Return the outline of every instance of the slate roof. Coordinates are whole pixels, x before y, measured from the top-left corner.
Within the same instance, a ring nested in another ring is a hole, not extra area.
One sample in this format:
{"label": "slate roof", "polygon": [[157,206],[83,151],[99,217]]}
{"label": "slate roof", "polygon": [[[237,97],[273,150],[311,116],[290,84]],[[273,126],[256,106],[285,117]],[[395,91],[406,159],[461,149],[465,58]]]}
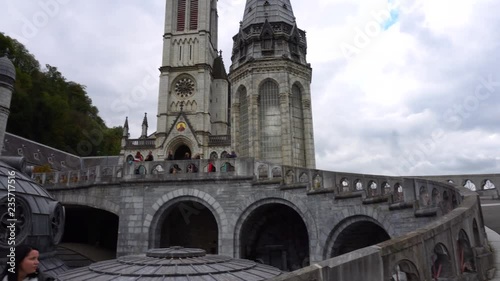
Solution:
{"label": "slate roof", "polygon": [[295,22],[295,18],[290,1],[288,0],[247,0],[245,8],[244,15],[242,23],[242,28],[246,27],[253,24],[259,24],[264,23],[266,19],[270,22],[284,22],[294,26]]}
{"label": "slate roof", "polygon": [[239,280],[246,280],[251,281],[266,280],[277,276],[282,273],[279,269],[248,260],[234,259],[226,256],[216,255],[206,255],[205,250],[177,247],[172,248],[150,249],[146,254],[125,256],[114,260],[99,262],[86,267],[68,271],[58,276],[58,280],[70,280],[74,281],[91,280],[129,280],[144,281],[148,280],[181,281],[195,281]]}
{"label": "slate roof", "polygon": [[61,171],[78,170],[98,166],[115,166],[119,164],[119,156],[108,156],[82,157],[50,147],[28,139],[6,132],[4,141],[4,145],[1,154],[2,156],[19,157],[24,157],[28,166],[42,166],[46,164],[50,164],[52,169],[56,171]]}

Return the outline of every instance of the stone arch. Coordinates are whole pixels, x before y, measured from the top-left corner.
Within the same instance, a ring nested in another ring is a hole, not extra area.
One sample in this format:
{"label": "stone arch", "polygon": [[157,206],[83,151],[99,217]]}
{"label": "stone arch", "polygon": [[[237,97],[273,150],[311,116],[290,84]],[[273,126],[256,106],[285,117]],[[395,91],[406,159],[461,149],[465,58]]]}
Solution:
{"label": "stone arch", "polygon": [[459,267],[460,273],[469,272],[475,272],[476,270],[474,253],[473,252],[469,238],[465,230],[461,229],[458,235],[457,240],[457,259],[459,263]]}
{"label": "stone arch", "polygon": [[292,87],[295,86],[297,86],[300,90],[303,93],[307,92],[306,91],[305,87],[303,85],[300,81],[294,81],[296,82],[292,83]]}
{"label": "stone arch", "polygon": [[378,186],[376,181],[374,180],[370,180],[368,183],[367,188],[367,192],[369,196],[374,196],[379,195],[380,190]]}
{"label": "stone arch", "polygon": [[250,103],[247,90],[245,86],[240,85],[234,96],[236,100],[235,101],[238,106],[238,113],[237,120],[235,120],[238,130],[237,138],[239,143],[239,152],[242,157],[249,157],[249,131],[250,117],[249,113]]}
{"label": "stone arch", "polygon": [[54,197],[60,202],[64,205],[78,205],[83,206],[90,207],[107,211],[116,215],[120,217],[120,205],[101,197],[97,197],[90,195],[86,194],[82,195],[78,195],[59,193],[53,193]]}
{"label": "stone arch", "polygon": [[243,92],[248,99],[248,94],[247,87],[245,85],[241,84],[242,85],[239,85],[236,91],[236,95],[234,95],[234,99],[233,102],[236,103],[241,103],[240,96]]}
{"label": "stone arch", "polygon": [[340,179],[339,186],[341,188],[341,192],[349,192],[351,187],[350,188],[350,183],[348,178],[344,177]]}
{"label": "stone arch", "polygon": [[282,137],[281,133],[282,117],[280,95],[281,92],[279,83],[275,80],[270,78],[266,78],[259,83],[258,90],[258,133],[259,139],[258,150],[260,158],[273,163],[279,163],[282,159]]}
{"label": "stone arch", "polygon": [[439,278],[451,278],[454,276],[453,269],[452,259],[448,250],[446,246],[441,243],[437,243],[435,246],[431,255],[431,272],[432,276],[436,281]]}
{"label": "stone arch", "polygon": [[362,191],[364,188],[362,180],[358,179],[357,178],[354,182],[354,183],[353,187],[355,191]]}
{"label": "stone arch", "polygon": [[397,262],[393,269],[392,278],[389,280],[392,281],[406,280],[409,281],[420,281],[420,276],[417,268],[413,262],[409,260],[404,259]]}
{"label": "stone arch", "polygon": [[381,184],[381,191],[383,195],[387,195],[391,194],[392,190],[391,185],[390,186],[389,182],[385,181]]}
{"label": "stone arch", "polygon": [[429,207],[429,206],[431,202],[431,198],[428,192],[428,190],[426,186],[421,186],[419,190],[419,205],[422,207]]}
{"label": "stone arch", "polygon": [[495,189],[496,187],[493,182],[489,179],[485,179],[482,184],[481,187],[482,190],[488,190]]}
{"label": "stone arch", "polygon": [[[306,227],[309,240],[309,253],[310,257],[321,250],[321,248],[318,242],[318,236],[316,223],[313,216],[305,204],[301,199],[291,194],[285,193],[277,192],[273,194],[261,194],[254,196],[250,196],[243,204],[240,215],[234,221],[236,222],[234,230],[234,257],[239,258],[240,256],[240,244],[241,230],[245,222],[254,211],[260,207],[270,204],[281,204],[291,208],[300,216]],[[317,258],[320,256],[316,254]]]}
{"label": "stone arch", "polygon": [[476,191],[477,189],[477,188],[473,181],[469,179],[465,179],[463,183],[463,187],[464,187],[472,191]]}
{"label": "stone arch", "polygon": [[209,159],[218,159],[218,153],[216,151],[212,151],[210,154]]}
{"label": "stone arch", "polygon": [[188,188],[181,188],[165,194],[154,203],[145,213],[144,223],[143,227],[149,231],[149,248],[156,248],[160,245],[161,227],[166,211],[178,203],[185,201],[195,202],[201,204],[209,210],[214,217],[217,224],[218,236],[218,253],[222,253],[222,239],[228,231],[228,219],[226,214],[219,202],[216,201],[210,194],[196,189]]}
{"label": "stone arch", "polygon": [[165,173],[165,168],[163,164],[156,164],[156,166],[155,164],[151,170],[150,174],[161,174]]}
{"label": "stone arch", "polygon": [[168,151],[172,150],[174,153],[175,155],[176,150],[180,147],[184,145],[188,147],[191,152],[194,150],[194,146],[191,140],[188,138],[184,136],[178,136],[174,138],[173,138],[166,147],[165,151],[165,155],[168,155]]}
{"label": "stone arch", "polygon": [[[334,247],[340,246],[339,243],[343,241],[336,242],[341,238],[342,233],[349,228],[361,224],[371,226],[373,230],[380,231],[378,230],[382,230],[386,233],[379,232],[380,236],[374,237],[371,242],[377,242],[373,244],[377,244],[391,238],[392,227],[385,219],[383,224],[379,222],[380,216],[374,209],[373,211],[374,217],[368,215],[366,208],[362,208],[362,213],[354,215],[338,220],[339,221],[330,232],[327,238],[323,252],[323,259],[328,259],[335,256]],[[371,243],[367,243],[367,245],[363,245],[362,248],[372,245]]]}
{"label": "stone arch", "polygon": [[394,185],[394,189],[393,193],[394,197],[393,197],[395,202],[403,202],[404,200],[404,189],[402,185],[399,182]]}
{"label": "stone arch", "polygon": [[440,203],[441,201],[440,194],[437,188],[433,188],[432,191],[432,195],[431,193],[432,199],[432,205],[433,207],[437,207]]}
{"label": "stone arch", "polygon": [[[263,85],[267,82],[272,82],[278,86],[279,89],[280,85],[275,79],[271,78],[266,78],[260,81],[258,87],[256,88],[260,90]],[[260,92],[259,90],[259,94],[260,96]]]}

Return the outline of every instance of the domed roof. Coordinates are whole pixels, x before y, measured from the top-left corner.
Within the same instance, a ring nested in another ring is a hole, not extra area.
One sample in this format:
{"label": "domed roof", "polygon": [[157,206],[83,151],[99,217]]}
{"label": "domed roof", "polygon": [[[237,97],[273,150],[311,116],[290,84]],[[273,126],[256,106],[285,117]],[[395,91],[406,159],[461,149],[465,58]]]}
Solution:
{"label": "domed roof", "polygon": [[[0,158],[0,216],[4,222],[12,222],[15,226],[15,230],[16,244],[28,244],[38,249],[42,255],[40,262],[40,268],[45,272],[55,274],[65,271],[68,268],[60,260],[55,257],[56,246],[60,241],[63,235],[65,215],[63,206],[58,202],[42,187],[30,179],[24,172],[26,165],[23,157],[6,157],[4,156]],[[11,246],[9,239],[12,229],[7,228],[7,223],[2,223],[0,226],[0,264],[5,265],[3,257],[7,255]],[[13,203],[15,207],[14,211],[11,209]]]}
{"label": "domed roof", "polygon": [[10,80],[9,83],[12,87],[14,80],[15,82],[16,74],[16,70],[12,62],[5,56],[1,57],[0,58],[0,82],[3,81]]}
{"label": "domed roof", "polygon": [[183,280],[195,280],[200,281],[209,280],[213,281],[218,280],[266,280],[277,276],[282,273],[279,269],[248,260],[234,259],[226,256],[216,255],[206,255],[205,250],[177,247],[172,248],[150,249],[146,254],[121,257],[115,260],[104,261],[96,263],[84,268],[80,268],[68,271],[58,276],[58,280],[72,280],[76,281],[97,279],[102,281],[107,280],[115,280],[119,276],[127,280],[174,280],[178,281]]}
{"label": "domed roof", "polygon": [[258,0],[247,0],[243,19],[242,24],[242,28],[245,28],[253,24],[264,23],[266,20],[270,22],[285,22],[291,25],[295,25],[295,18],[290,1],[291,0],[268,0],[264,1]]}

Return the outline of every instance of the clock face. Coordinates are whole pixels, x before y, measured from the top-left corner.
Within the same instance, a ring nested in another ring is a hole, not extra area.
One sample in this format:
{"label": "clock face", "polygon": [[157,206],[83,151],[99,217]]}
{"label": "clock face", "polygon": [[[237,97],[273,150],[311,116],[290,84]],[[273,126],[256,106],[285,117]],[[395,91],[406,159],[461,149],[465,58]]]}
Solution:
{"label": "clock face", "polygon": [[186,98],[194,94],[194,82],[189,78],[183,78],[179,80],[178,80],[175,85],[175,91],[177,95],[181,98]]}

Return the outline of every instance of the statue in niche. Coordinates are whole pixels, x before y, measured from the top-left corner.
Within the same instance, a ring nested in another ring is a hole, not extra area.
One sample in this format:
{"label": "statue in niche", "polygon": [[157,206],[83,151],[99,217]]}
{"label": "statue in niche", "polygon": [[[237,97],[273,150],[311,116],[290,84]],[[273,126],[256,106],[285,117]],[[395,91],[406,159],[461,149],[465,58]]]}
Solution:
{"label": "statue in niche", "polygon": [[258,172],[259,178],[268,178],[268,166],[266,165],[260,165],[258,168]]}
{"label": "statue in niche", "polygon": [[280,167],[274,167],[272,170],[272,177],[274,178],[278,178],[282,177],[282,172]]}
{"label": "statue in niche", "polygon": [[295,176],[293,171],[292,170],[288,170],[290,171],[287,171],[285,179],[285,184],[293,184],[294,182],[294,176]]}
{"label": "statue in niche", "polygon": [[309,182],[309,178],[307,174],[306,173],[302,173],[299,180],[301,183],[307,183]]}
{"label": "statue in niche", "polygon": [[316,175],[313,182],[313,188],[314,190],[322,188],[322,177],[320,175]]}

